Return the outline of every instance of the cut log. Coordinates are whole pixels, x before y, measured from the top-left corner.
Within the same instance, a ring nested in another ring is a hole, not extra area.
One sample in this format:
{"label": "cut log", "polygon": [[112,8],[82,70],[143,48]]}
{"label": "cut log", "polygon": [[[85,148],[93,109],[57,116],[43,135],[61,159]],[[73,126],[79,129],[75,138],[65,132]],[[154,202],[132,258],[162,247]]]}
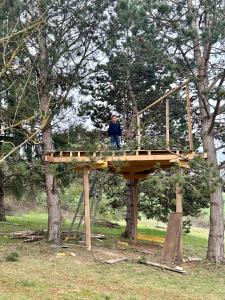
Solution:
{"label": "cut log", "polygon": [[163,261],[169,264],[173,264],[175,261],[175,257],[177,253],[178,246],[180,234],[181,234],[182,218],[182,213],[172,213],[169,218],[169,222],[168,223],[166,236],[163,250],[162,257]]}

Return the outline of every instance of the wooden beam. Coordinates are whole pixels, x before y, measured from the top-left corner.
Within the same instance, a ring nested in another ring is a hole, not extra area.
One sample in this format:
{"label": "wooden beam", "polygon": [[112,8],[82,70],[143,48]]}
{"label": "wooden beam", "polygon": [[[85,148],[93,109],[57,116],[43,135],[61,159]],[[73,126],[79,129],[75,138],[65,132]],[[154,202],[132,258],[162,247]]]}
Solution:
{"label": "wooden beam", "polygon": [[84,167],[83,170],[83,185],[84,203],[84,210],[85,228],[85,241],[88,252],[89,251],[91,250],[91,227],[90,212],[90,208],[89,189],[89,169],[86,167]]}
{"label": "wooden beam", "polygon": [[133,190],[134,196],[133,194],[134,208],[134,222],[135,226],[134,231],[134,242],[136,245],[137,241],[137,233],[138,217],[138,210],[139,194],[139,188],[138,183],[139,185],[139,180],[135,179],[137,180],[134,180],[134,185]]}
{"label": "wooden beam", "polygon": [[45,155],[45,161],[47,161],[53,163],[58,163],[62,162],[66,163],[75,162],[73,163],[80,162],[85,164],[86,163],[90,163],[90,161],[93,165],[94,163],[101,164],[107,162],[114,162],[119,161],[117,162],[128,161],[165,161],[169,160],[170,161],[173,159],[181,159],[183,158],[188,159],[192,159],[195,157],[207,158],[208,157],[204,154],[196,154],[192,153],[186,154],[179,154],[183,157],[181,158],[178,154],[174,153],[169,153],[165,152],[167,153],[154,154],[156,153],[151,153],[151,155],[145,154],[147,155],[125,155],[127,156],[121,155],[116,156],[109,155],[109,156],[102,154],[102,160],[101,158],[97,159],[92,156],[87,156],[77,157],[63,157],[52,157],[49,155]]}
{"label": "wooden beam", "polygon": [[137,115],[137,140],[138,150],[140,150],[141,146],[141,139],[140,124],[140,117],[141,116]]}
{"label": "wooden beam", "polygon": [[187,118],[188,131],[189,143],[189,147],[190,151],[193,151],[194,149],[193,141],[192,124],[191,112],[190,95],[190,91],[189,82],[187,82],[186,85],[186,102]]}
{"label": "wooden beam", "polygon": [[170,128],[169,115],[170,111],[169,113],[169,100],[167,97],[166,102],[166,145],[167,149],[169,149],[170,141]]}
{"label": "wooden beam", "polygon": [[[177,181],[176,188],[176,213],[181,213],[179,214],[183,215],[183,193],[181,185]],[[177,248],[177,257],[179,261],[182,261],[183,259],[183,249],[182,232],[182,221],[181,224],[181,228],[178,241]],[[182,176],[183,170],[183,169],[179,167],[178,172],[178,176]]]}

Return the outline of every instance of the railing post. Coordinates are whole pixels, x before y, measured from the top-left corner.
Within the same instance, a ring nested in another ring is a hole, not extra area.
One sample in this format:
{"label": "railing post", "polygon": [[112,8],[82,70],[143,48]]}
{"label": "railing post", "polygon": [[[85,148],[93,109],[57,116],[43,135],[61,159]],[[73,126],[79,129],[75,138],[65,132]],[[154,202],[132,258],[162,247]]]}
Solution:
{"label": "railing post", "polygon": [[187,118],[188,131],[189,143],[189,147],[190,151],[193,151],[194,149],[193,141],[192,126],[191,112],[190,103],[190,91],[189,82],[187,82],[186,85],[186,102]]}
{"label": "railing post", "polygon": [[138,150],[140,150],[141,144],[141,139],[140,124],[140,117],[138,113],[137,116],[137,138]]}
{"label": "railing post", "polygon": [[166,102],[166,147],[169,148],[170,142],[170,130],[169,126],[170,128],[169,117],[169,100],[167,97]]}
{"label": "railing post", "polygon": [[[176,184],[176,213],[180,213],[183,214],[183,188],[178,181]],[[182,232],[182,223],[181,225],[181,229],[178,242],[177,253],[177,257],[181,262],[183,259],[183,249]],[[183,172],[183,169],[179,167],[177,174],[179,177],[182,176]]]}
{"label": "railing post", "polygon": [[83,167],[83,185],[84,203],[84,210],[85,228],[85,241],[88,252],[89,251],[91,250],[91,226],[90,211],[90,207],[89,188],[89,171],[88,167]]}

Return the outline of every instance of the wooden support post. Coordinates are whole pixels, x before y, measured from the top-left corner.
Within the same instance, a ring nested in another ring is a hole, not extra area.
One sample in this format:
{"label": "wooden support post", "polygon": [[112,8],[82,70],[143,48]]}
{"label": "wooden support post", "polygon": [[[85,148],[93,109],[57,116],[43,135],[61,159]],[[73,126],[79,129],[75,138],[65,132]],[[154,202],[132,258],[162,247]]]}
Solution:
{"label": "wooden support post", "polygon": [[[184,214],[183,213],[183,195],[182,188],[178,182],[176,185],[176,213]],[[183,250],[182,233],[182,222],[181,224],[181,228],[179,237],[178,241],[177,252],[177,256],[178,260],[182,261],[183,259]],[[178,173],[179,176],[181,176],[183,172],[183,169],[179,168]]]}
{"label": "wooden support post", "polygon": [[193,140],[192,127],[192,123],[190,103],[190,91],[189,82],[187,82],[186,85],[186,105],[187,115],[188,131],[189,143],[189,147],[190,151],[193,151],[194,149]]}
{"label": "wooden support post", "polygon": [[141,140],[140,125],[140,117],[138,113],[137,116],[137,138],[138,150],[140,150],[141,146]]}
{"label": "wooden support post", "polygon": [[166,147],[169,148],[170,142],[170,130],[169,125],[170,127],[169,120],[169,100],[167,97],[166,102]]}
{"label": "wooden support post", "polygon": [[138,243],[137,242],[137,233],[138,217],[138,209],[139,193],[139,188],[138,186],[139,182],[138,180],[134,180],[133,192],[133,196],[132,199],[133,197],[134,213],[134,236],[133,241],[134,239],[134,244]]}
{"label": "wooden support post", "polygon": [[85,241],[88,252],[89,251],[91,250],[91,225],[90,214],[90,210],[89,191],[89,169],[86,167],[84,167],[83,170],[83,185],[84,203],[84,210],[85,228]]}

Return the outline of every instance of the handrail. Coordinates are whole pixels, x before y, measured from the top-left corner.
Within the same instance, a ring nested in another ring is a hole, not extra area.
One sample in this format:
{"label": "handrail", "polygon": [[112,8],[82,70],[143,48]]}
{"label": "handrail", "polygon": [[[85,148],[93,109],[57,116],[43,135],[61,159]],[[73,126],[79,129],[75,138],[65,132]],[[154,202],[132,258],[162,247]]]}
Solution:
{"label": "handrail", "polygon": [[175,92],[179,90],[185,86],[186,88],[186,101],[187,121],[188,130],[189,146],[191,152],[194,148],[193,144],[192,127],[191,115],[190,102],[190,91],[189,84],[190,80],[188,79],[178,86],[171,90],[155,101],[140,111],[136,113],[133,117],[137,117],[137,135],[136,133],[137,138],[138,150],[140,150],[141,139],[140,122],[140,115],[144,112],[163,100],[166,99],[166,145],[169,150],[169,141],[170,137],[169,126],[169,100],[166,98]]}
{"label": "handrail", "polygon": [[155,101],[140,111],[136,113],[139,115],[141,114],[156,104],[160,102],[169,96],[173,93],[185,86],[188,82],[189,83],[190,80],[187,80],[180,85],[171,90]]}

